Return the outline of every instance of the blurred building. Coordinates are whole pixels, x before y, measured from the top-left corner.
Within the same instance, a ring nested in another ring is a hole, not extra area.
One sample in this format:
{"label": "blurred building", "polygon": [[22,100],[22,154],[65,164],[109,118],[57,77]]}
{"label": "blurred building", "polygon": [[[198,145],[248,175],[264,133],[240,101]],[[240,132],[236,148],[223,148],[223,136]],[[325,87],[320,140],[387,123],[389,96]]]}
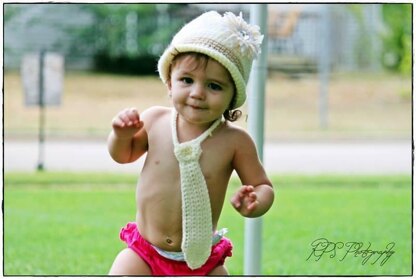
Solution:
{"label": "blurred building", "polygon": [[70,30],[72,31],[87,25],[93,24],[93,19],[92,15],[82,10],[79,5],[69,4],[4,4],[4,11],[5,15],[4,26],[4,63],[5,69],[16,69],[20,67],[21,60],[24,53],[31,52],[38,52],[43,49],[58,52],[64,54],[66,59],[66,66],[73,69],[88,69],[92,66],[91,53],[86,51],[82,54],[72,55],[73,38],[68,34]]}
{"label": "blurred building", "polygon": [[[331,44],[328,48],[332,69],[342,71],[371,70],[381,70],[381,51],[382,46],[381,35],[383,31],[383,22],[380,4],[268,4],[269,66],[272,70],[290,72],[313,72],[317,70],[317,62],[320,57],[322,49],[321,40],[323,34],[322,17],[328,16],[330,22],[329,33]],[[195,4],[203,10],[215,9],[221,11],[231,10],[237,13],[241,11],[249,19],[250,5],[244,4],[227,4],[214,6],[210,4]]]}
{"label": "blurred building", "polygon": [[[269,30],[268,34],[269,60],[269,67],[273,70],[289,72],[313,72],[317,70],[317,65],[322,49],[321,41],[323,29],[322,20],[324,16],[328,16],[330,20],[329,30],[331,39],[327,54],[330,58],[332,69],[338,71],[373,70],[381,70],[381,42],[380,35],[383,25],[380,4],[269,4]],[[95,25],[94,17],[88,10],[82,9],[82,4],[5,4],[4,37],[4,63],[5,69],[15,69],[19,68],[22,55],[27,52],[35,52],[44,49],[64,54],[66,67],[70,69],[82,69],[87,70],[92,68],[95,53],[94,44],[86,45],[79,41],[79,33],[87,26]],[[157,4],[156,25],[168,26],[170,20],[179,19],[184,22],[204,11],[215,9],[221,12],[230,11],[237,13],[242,12],[245,19],[249,18],[250,4],[220,4],[185,4],[172,15],[167,8],[169,4]],[[127,36],[121,35],[120,43],[126,53],[134,49],[138,46],[131,39],[131,35],[140,37],[140,31],[132,30],[126,22],[146,24],[130,15],[126,15],[126,21],[121,23],[119,27]],[[164,47],[159,40],[155,40],[153,50],[156,54],[162,52]],[[174,32],[165,36],[171,37]],[[154,29],[160,31],[160,27]]]}

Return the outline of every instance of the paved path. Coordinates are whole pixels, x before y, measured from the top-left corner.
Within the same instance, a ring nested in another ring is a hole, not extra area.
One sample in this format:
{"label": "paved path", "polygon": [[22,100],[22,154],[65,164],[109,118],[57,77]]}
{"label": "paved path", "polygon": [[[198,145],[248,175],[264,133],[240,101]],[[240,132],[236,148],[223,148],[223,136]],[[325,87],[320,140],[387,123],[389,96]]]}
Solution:
{"label": "paved path", "polygon": [[[267,172],[276,173],[320,174],[324,173],[357,174],[410,174],[412,169],[412,150],[410,141],[378,142],[367,142],[306,143],[302,142],[287,143],[266,143],[264,147],[264,164]],[[139,171],[144,162],[144,158],[132,164],[122,165],[113,162],[108,154],[105,142],[83,141],[47,141],[45,145],[45,169],[53,171],[96,171],[127,172],[134,173]],[[32,171],[36,168],[38,157],[38,142],[12,141],[5,141],[4,146],[4,171]]]}

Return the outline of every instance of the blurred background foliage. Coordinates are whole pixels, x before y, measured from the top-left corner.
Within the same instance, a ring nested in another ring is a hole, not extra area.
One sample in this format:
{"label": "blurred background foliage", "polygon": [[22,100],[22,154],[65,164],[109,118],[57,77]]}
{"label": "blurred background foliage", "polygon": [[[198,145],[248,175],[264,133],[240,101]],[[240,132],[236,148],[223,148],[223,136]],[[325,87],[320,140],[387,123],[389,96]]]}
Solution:
{"label": "blurred background foliage", "polygon": [[[61,51],[66,48],[65,52],[73,57],[91,55],[94,61],[93,70],[126,74],[155,75],[155,62],[169,42],[173,34],[186,22],[205,10],[197,5],[185,4],[130,4],[70,4],[46,5],[75,10],[77,8],[89,16],[88,24],[64,24],[65,18],[54,24],[54,28],[59,28],[66,38],[65,46],[56,47]],[[412,4],[380,3],[382,20],[376,34],[382,44],[382,51],[377,58],[384,68],[390,71],[407,75],[411,73],[412,34]],[[356,61],[364,68],[371,56],[374,55],[369,38],[373,31],[366,29],[366,20],[368,20],[367,5],[357,4],[347,4],[347,9],[355,18],[356,23],[363,32],[359,32],[358,38],[354,48]],[[6,4],[4,11],[4,21],[6,26],[25,9],[30,8],[30,4]],[[5,47],[6,57],[14,51],[6,42]],[[233,5],[240,9],[247,10],[243,5]],[[220,9],[226,8],[218,5],[209,9]],[[32,20],[29,24],[40,24]],[[330,5],[337,8],[341,5]],[[62,39],[58,44],[64,44]],[[304,32],[299,36],[305,36]],[[38,21],[42,20],[41,16]]]}
{"label": "blurred background foliage", "polygon": [[[381,59],[383,67],[387,70],[405,75],[410,75],[412,68],[412,4],[385,3],[387,4],[381,4],[381,9],[383,25],[379,27],[378,35],[382,40],[382,55],[376,59]],[[356,45],[356,54],[359,62],[364,66],[370,62],[371,50],[367,45],[371,44],[368,32],[366,32],[366,16],[364,12],[364,6],[360,4],[347,5],[349,11],[355,18],[358,24],[365,32],[360,32],[360,37]]]}
{"label": "blurred background foliage", "polygon": [[407,75],[411,73],[412,63],[412,8],[411,4],[383,4],[382,9],[384,22],[387,28],[386,32],[382,35],[383,41],[383,53],[384,55],[383,64],[387,69]]}
{"label": "blurred background foliage", "polygon": [[72,46],[75,52],[80,51],[86,48],[94,52],[94,62],[95,70],[99,71],[129,74],[149,75],[156,74],[155,66],[159,55],[170,41],[171,36],[184,21],[184,19],[168,16],[176,13],[181,7],[181,5],[175,4],[166,5],[146,4],[135,5],[127,4],[103,4],[99,5],[93,4],[87,4],[82,6],[82,10],[86,11],[93,15],[94,24],[85,26],[76,30],[73,30],[76,38],[75,42]]}
{"label": "blurred background foliage", "polygon": [[[158,57],[170,41],[172,36],[190,17],[189,12],[194,10],[186,4],[118,4],[69,4],[65,3],[43,4],[28,4],[14,3],[5,5],[4,16],[6,39],[5,49],[6,57],[6,69],[17,67],[16,61],[20,61],[20,57],[23,53],[37,51],[42,48],[64,54],[70,68],[88,69],[93,71],[125,74],[156,75],[155,63]],[[81,66],[70,66],[80,60],[88,60],[92,57],[93,65]],[[14,66],[8,66],[10,60]],[[74,15],[79,20],[73,20]],[[25,44],[26,40],[32,44]],[[37,38],[31,38],[37,34]]]}

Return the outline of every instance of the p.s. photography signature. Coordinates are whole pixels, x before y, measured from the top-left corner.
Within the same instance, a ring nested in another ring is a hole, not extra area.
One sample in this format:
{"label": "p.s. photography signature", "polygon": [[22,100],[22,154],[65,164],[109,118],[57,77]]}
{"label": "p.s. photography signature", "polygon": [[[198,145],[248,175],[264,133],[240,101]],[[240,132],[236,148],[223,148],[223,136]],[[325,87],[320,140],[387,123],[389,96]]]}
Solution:
{"label": "p.s. photography signature", "polygon": [[339,259],[339,261],[343,261],[348,257],[353,257],[361,259],[361,264],[364,265],[368,263],[375,265],[378,261],[381,267],[390,259],[390,257],[396,252],[392,250],[395,245],[395,242],[391,242],[386,245],[384,249],[379,250],[375,250],[371,249],[372,243],[354,242],[356,241],[344,242],[339,241],[337,242],[332,242],[325,238],[318,238],[311,243],[312,250],[310,254],[306,260],[315,259],[315,261],[319,261],[323,258],[327,257],[331,259]]}

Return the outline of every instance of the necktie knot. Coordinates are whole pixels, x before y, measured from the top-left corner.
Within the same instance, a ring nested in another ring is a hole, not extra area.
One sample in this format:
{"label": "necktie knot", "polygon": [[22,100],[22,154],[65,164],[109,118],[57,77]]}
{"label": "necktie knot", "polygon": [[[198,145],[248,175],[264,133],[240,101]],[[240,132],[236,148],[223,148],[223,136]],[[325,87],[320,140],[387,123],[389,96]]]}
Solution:
{"label": "necktie knot", "polygon": [[175,146],[174,151],[175,155],[179,162],[198,162],[199,158],[201,155],[202,151],[200,145],[193,145],[184,143],[179,145]]}

